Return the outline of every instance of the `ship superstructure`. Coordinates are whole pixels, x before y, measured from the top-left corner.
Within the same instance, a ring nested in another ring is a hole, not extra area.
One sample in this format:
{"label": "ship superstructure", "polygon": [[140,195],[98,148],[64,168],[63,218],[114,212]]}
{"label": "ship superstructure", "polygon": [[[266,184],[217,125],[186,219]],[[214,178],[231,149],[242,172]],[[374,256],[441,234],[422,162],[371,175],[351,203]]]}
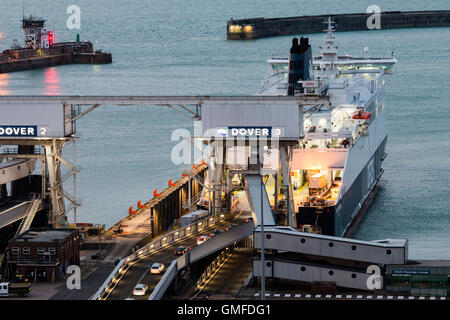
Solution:
{"label": "ship superstructure", "polygon": [[[365,57],[352,56],[348,54],[343,55],[339,55],[338,48],[334,34],[335,28],[332,20],[329,18],[326,22],[327,26],[326,33],[323,43],[319,47],[319,54],[314,56],[312,60],[312,66],[313,70],[318,71],[325,69],[335,69],[339,70],[341,74],[349,73],[351,74],[377,72],[381,70],[388,74],[394,72],[394,67],[397,61],[392,51],[390,57],[368,57],[368,47],[364,48]],[[260,87],[256,94],[261,95],[285,95],[284,87],[287,82],[289,57],[276,57],[274,54],[267,62],[269,65],[269,70]]]}

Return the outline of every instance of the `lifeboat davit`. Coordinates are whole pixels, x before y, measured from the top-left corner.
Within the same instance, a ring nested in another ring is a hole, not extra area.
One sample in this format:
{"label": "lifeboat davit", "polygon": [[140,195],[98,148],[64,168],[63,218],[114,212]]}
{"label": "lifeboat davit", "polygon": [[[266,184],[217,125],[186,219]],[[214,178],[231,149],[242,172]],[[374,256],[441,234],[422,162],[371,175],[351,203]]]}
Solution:
{"label": "lifeboat davit", "polygon": [[361,120],[366,120],[370,119],[371,115],[371,112],[365,111],[357,111],[352,117],[352,119]]}

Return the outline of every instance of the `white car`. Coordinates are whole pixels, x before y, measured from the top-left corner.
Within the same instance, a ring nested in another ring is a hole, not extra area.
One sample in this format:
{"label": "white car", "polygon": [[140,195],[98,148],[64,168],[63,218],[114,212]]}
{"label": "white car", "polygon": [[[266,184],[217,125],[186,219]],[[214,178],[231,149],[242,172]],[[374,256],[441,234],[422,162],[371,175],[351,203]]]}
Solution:
{"label": "white car", "polygon": [[160,274],[164,269],[164,265],[161,263],[155,263],[151,266],[150,271],[150,273],[155,274]]}
{"label": "white car", "polygon": [[144,284],[137,284],[134,289],[133,294],[133,295],[140,296],[141,296],[145,295],[148,290],[148,286]]}
{"label": "white car", "polygon": [[204,235],[203,236],[199,236],[197,239],[197,245],[200,245],[209,239],[209,237]]}

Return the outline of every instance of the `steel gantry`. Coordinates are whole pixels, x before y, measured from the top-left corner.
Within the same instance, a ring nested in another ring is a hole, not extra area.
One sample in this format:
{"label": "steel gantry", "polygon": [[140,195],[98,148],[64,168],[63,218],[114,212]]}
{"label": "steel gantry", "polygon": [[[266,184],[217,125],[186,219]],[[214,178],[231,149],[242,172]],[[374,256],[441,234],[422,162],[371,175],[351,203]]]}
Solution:
{"label": "steel gantry", "polygon": [[[196,121],[202,119],[202,110],[206,104],[211,105],[237,106],[250,108],[260,105],[269,105],[276,106],[286,104],[296,105],[300,108],[315,105],[327,105],[330,97],[324,96],[310,96],[301,96],[146,96],[0,96],[0,126],[13,126],[20,127],[26,125],[35,126],[40,133],[33,136],[16,136],[0,135],[0,146],[41,146],[45,152],[41,154],[0,154],[0,158],[4,157],[20,159],[27,158],[34,158],[40,160],[42,165],[42,184],[41,199],[47,199],[50,204],[49,222],[55,227],[66,226],[68,212],[74,209],[74,220],[76,223],[76,211],[80,203],[77,199],[76,187],[77,189],[76,177],[80,170],[76,165],[76,154],[75,147],[77,138],[76,121],[101,106],[161,106],[170,108],[182,114],[187,118]],[[218,210],[221,206],[219,199],[223,188],[213,185],[213,207]],[[72,163],[62,157],[63,148],[69,143],[73,143],[73,158]],[[73,195],[68,195],[63,189],[63,182],[73,176]],[[290,170],[284,166],[289,162],[290,154],[282,151],[283,175],[288,176],[285,172]],[[224,180],[222,167],[214,173],[214,182]],[[217,148],[212,152],[216,156],[225,156],[224,149]],[[39,110],[39,115],[33,116],[35,110]],[[62,167],[66,167],[67,171],[63,172]]]}

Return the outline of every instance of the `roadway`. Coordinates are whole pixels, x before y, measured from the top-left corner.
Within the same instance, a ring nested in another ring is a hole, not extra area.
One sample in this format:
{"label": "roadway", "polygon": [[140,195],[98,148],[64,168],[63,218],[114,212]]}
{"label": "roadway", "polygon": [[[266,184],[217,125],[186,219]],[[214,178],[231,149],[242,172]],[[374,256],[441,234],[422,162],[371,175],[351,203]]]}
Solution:
{"label": "roadway", "polygon": [[[164,274],[165,271],[172,261],[178,257],[174,253],[175,249],[181,245],[195,247],[197,237],[201,235],[209,235],[210,232],[216,229],[223,230],[230,224],[240,224],[245,223],[246,217],[240,216],[233,220],[226,220],[212,226],[204,229],[184,239],[182,239],[172,244],[170,244],[149,255],[145,256],[132,264],[119,280],[109,293],[107,297],[108,300],[123,300],[127,298],[132,298],[138,300],[147,300],[150,295]],[[133,296],[133,290],[137,283],[147,284],[149,288],[145,296]],[[161,263],[165,266],[164,271],[160,274],[150,274],[150,268],[153,263]]]}

